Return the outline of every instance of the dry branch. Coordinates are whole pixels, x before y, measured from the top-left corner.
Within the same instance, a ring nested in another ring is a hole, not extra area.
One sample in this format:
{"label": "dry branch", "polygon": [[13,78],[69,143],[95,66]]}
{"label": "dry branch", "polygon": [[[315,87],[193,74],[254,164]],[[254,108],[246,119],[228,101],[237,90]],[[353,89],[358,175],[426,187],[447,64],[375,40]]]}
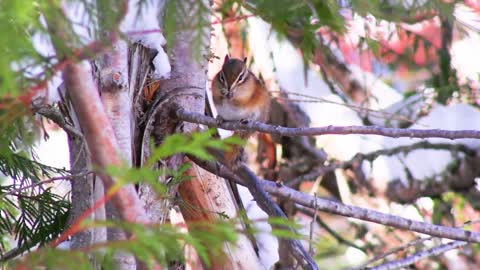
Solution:
{"label": "dry branch", "polygon": [[354,268],[349,269],[352,270],[360,270],[365,269],[368,265],[372,264],[377,261],[385,259],[388,256],[394,254],[398,252],[402,252],[408,249],[408,248],[416,246],[426,241],[432,240],[434,238],[430,236],[425,238],[419,237],[416,239],[403,245],[393,248],[381,254],[376,255],[372,258],[362,264]]}
{"label": "dry branch", "polygon": [[[243,180],[246,186],[252,194],[259,206],[267,213],[271,216],[279,217],[283,218],[287,218],[285,214],[275,202],[274,202],[260,185],[260,182],[251,170],[249,170],[247,166],[241,164],[235,171]],[[302,267],[304,269],[318,269],[318,267],[313,259],[307,251],[299,241],[294,239],[290,239],[286,240],[288,248],[292,255]]]}
{"label": "dry branch", "polygon": [[58,109],[50,105],[44,105],[32,104],[31,108],[33,112],[38,114],[52,121],[65,131],[68,135],[80,138],[84,139],[83,138],[83,134],[79,131],[73,126],[68,123],[67,122],[65,118]]}
{"label": "dry branch", "polygon": [[415,150],[421,149],[442,150],[448,150],[454,152],[462,152],[470,156],[475,156],[475,151],[464,145],[460,144],[436,143],[431,143],[428,141],[421,141],[410,145],[404,145],[386,149],[382,149],[370,152],[371,153],[359,153],[349,160],[341,162],[334,162],[326,166],[320,166],[305,174],[297,177],[285,182],[287,182],[288,186],[293,187],[306,180],[315,179],[320,176],[337,169],[344,169],[352,167],[355,164],[359,164],[363,161],[368,161],[372,162],[377,158],[381,156],[391,156],[402,153],[406,154]]}
{"label": "dry branch", "polygon": [[[281,184],[271,181],[257,178],[258,187],[273,195],[289,200],[306,207],[330,213],[385,225],[438,237],[471,242],[480,243],[480,233],[444,226],[436,225],[404,218],[398,216],[382,213],[377,211],[354,206],[348,205],[334,201],[312,196],[293,189]],[[217,174],[222,177],[242,185],[246,185],[245,180],[239,177],[221,164],[198,160],[197,158],[188,157],[193,161],[207,170]]]}
{"label": "dry branch", "polygon": [[431,249],[419,252],[407,257],[403,259],[390,262],[366,269],[377,270],[384,270],[399,269],[410,265],[422,259],[430,257],[439,255],[448,251],[454,249],[467,245],[467,242],[461,241],[454,241],[449,243],[438,246]]}
{"label": "dry branch", "polygon": [[453,130],[431,129],[409,129],[387,128],[375,126],[336,126],[312,127],[290,128],[286,127],[269,125],[264,123],[252,121],[238,121],[221,122],[216,119],[197,113],[187,111],[181,108],[175,110],[176,116],[180,119],[189,122],[203,124],[212,127],[216,127],[228,130],[242,130],[255,131],[284,136],[310,136],[333,135],[350,135],[354,134],[369,135],[376,135],[397,138],[403,137],[416,138],[442,138],[454,140],[459,139],[480,139],[480,131],[474,130]]}

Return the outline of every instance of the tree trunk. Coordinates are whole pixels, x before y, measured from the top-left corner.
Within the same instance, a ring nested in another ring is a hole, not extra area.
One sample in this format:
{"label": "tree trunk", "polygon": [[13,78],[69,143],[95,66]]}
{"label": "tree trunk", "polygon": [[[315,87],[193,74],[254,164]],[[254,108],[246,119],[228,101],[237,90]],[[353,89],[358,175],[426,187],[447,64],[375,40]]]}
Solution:
{"label": "tree trunk", "polygon": [[[238,217],[237,205],[226,181],[226,180],[208,172],[193,163],[187,174],[192,176],[194,180],[182,182],[179,187],[179,194],[183,201],[181,209],[185,219],[189,222],[197,222],[214,221],[220,218],[219,212],[231,218]],[[211,265],[204,269],[262,269],[261,265],[250,241],[247,236],[242,233],[234,246],[225,245],[223,249],[223,257],[211,258]],[[239,224],[240,229],[243,231],[242,224]]]}
{"label": "tree trunk", "polygon": [[[131,167],[132,163],[132,100],[128,85],[128,46],[126,42],[119,39],[108,53],[103,54],[97,62],[98,64],[97,78],[102,102],[113,129],[118,145],[118,149],[125,165]],[[113,259],[117,269],[124,270],[132,270],[136,269],[135,258],[131,254],[127,254],[123,252],[116,252]],[[125,239],[125,234],[120,228],[107,228],[107,235],[108,241],[116,241]],[[109,220],[120,220],[119,214],[111,202],[106,202],[106,218]]]}
{"label": "tree trunk", "polygon": [[[171,118],[170,110],[174,104],[190,111],[198,112],[203,114],[205,110],[205,86],[207,82],[206,72],[207,68],[207,49],[210,38],[209,26],[203,28],[204,32],[200,39],[202,44],[198,44],[198,39],[194,40],[197,30],[187,30],[182,21],[194,21],[189,16],[198,16],[199,5],[210,6],[207,1],[200,3],[195,2],[177,1],[175,6],[176,11],[185,10],[189,11],[187,17],[178,18],[177,28],[182,30],[175,33],[175,41],[171,48],[172,70],[170,79],[159,81],[160,88],[156,91],[156,98],[151,104],[147,114],[144,133],[141,140],[142,148],[140,159],[144,160],[148,150],[149,136],[151,132],[156,144],[160,144],[165,137],[171,134],[180,132],[189,133],[198,130],[198,125],[190,123],[179,123]],[[191,211],[182,208],[182,213],[187,223],[195,221],[211,221],[219,218],[214,212],[226,212],[231,217],[237,217],[236,206],[225,180],[194,166],[189,172],[193,179],[184,182],[178,187],[180,195],[186,205],[192,204],[204,209],[199,212]],[[213,264],[204,269],[261,269],[253,247],[247,238],[242,235],[234,248],[225,245],[224,250],[225,257],[221,258],[211,257],[210,260]],[[151,208],[157,213],[152,216],[164,219],[173,202],[169,200],[152,200],[148,186],[142,184],[140,188],[147,209]],[[160,170],[165,168],[174,169],[184,163],[184,159],[180,154],[159,163]],[[170,195],[176,194],[176,188],[172,188]],[[145,98],[147,93],[142,93]],[[209,21],[208,17],[205,21]]]}
{"label": "tree trunk", "polygon": [[[77,175],[70,181],[71,185],[71,208],[67,227],[70,227],[73,223],[78,218],[86,211],[93,206],[94,202],[104,196],[104,191],[102,182],[92,173],[90,173],[92,169],[90,157],[87,146],[83,137],[76,136],[68,133],[68,144],[69,150],[70,168],[73,175]],[[105,242],[107,239],[106,228],[97,227],[83,230],[71,236],[71,248],[74,249],[88,247],[96,243]],[[61,94],[63,102],[60,105],[63,116],[78,130],[82,130],[81,129],[68,97],[65,92],[65,88],[62,86],[58,89]],[[90,217],[93,220],[105,220],[105,207],[99,206]],[[100,265],[95,257],[91,256],[92,269],[100,269]]]}

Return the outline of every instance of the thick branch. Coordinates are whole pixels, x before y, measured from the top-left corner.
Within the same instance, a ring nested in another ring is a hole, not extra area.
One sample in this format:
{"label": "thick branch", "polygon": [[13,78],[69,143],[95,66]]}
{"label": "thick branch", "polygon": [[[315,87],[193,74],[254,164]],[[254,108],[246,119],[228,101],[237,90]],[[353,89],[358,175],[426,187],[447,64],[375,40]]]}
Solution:
{"label": "thick branch", "polygon": [[[347,205],[337,202],[312,196],[293,189],[275,182],[257,178],[258,183],[258,187],[273,195],[286,199],[307,207],[330,213],[372,222],[393,227],[412,231],[438,237],[464,241],[480,243],[480,233],[422,222],[382,213],[377,211],[354,206]],[[229,180],[245,186],[245,181],[233,173],[224,166],[219,164],[199,160],[193,157],[190,157],[195,163],[209,171]]]}
{"label": "thick branch", "polygon": [[401,137],[420,138],[443,138],[452,140],[469,138],[474,139],[480,139],[480,131],[472,130],[452,130],[430,129],[409,129],[387,128],[375,126],[336,126],[291,128],[279,126],[275,126],[253,121],[225,122],[221,122],[211,117],[206,116],[202,114],[187,111],[181,108],[177,108],[175,113],[178,118],[185,121],[202,124],[212,127],[216,127],[228,130],[240,130],[257,131],[272,134],[286,136],[309,136],[332,135],[350,135],[354,134],[369,135],[376,135],[397,138]]}

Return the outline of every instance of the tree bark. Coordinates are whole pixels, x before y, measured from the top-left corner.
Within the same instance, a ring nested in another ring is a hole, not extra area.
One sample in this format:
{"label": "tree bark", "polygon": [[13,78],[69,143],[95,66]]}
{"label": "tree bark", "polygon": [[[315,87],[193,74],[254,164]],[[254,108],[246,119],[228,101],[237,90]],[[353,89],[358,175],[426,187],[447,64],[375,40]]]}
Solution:
{"label": "tree bark", "polygon": [[[165,136],[179,132],[188,133],[198,130],[198,124],[180,123],[176,120],[172,120],[170,106],[165,105],[176,105],[190,111],[194,111],[203,114],[205,110],[205,86],[207,82],[206,74],[207,66],[207,48],[210,38],[209,28],[204,26],[200,49],[193,37],[198,34],[183,25],[181,20],[193,20],[193,18],[178,18],[177,29],[183,29],[175,34],[175,42],[171,45],[171,57],[172,71],[169,79],[161,81],[159,89],[147,115],[145,131],[143,142],[148,142],[150,129],[156,143],[160,144]],[[215,212],[227,212],[232,217],[238,216],[235,205],[224,179],[221,179],[195,166],[188,172],[195,178],[184,182],[178,187],[180,195],[186,205],[192,204],[202,208],[201,213],[210,213],[202,216],[197,212],[187,211],[182,207],[182,213],[187,223],[200,220],[209,221],[219,219]],[[241,248],[234,248],[224,245],[224,258],[211,257],[209,261],[214,263],[205,269],[262,269],[251,244],[246,237],[242,236],[236,245]],[[202,3],[182,1],[177,1],[176,10],[188,10],[188,16],[198,16],[197,11],[198,5],[209,6],[208,0]],[[178,155],[161,162],[159,169],[167,168],[174,169],[185,162],[182,156]],[[165,215],[172,202],[160,202],[160,210]],[[154,129],[150,127],[150,123],[155,123]],[[171,195],[177,190],[172,187]],[[146,151],[149,147],[142,146]]]}
{"label": "tree bark", "polygon": [[[86,211],[93,206],[94,202],[104,196],[103,184],[93,173],[89,173],[92,169],[90,156],[88,150],[85,140],[82,134],[75,134],[67,131],[70,163],[70,169],[73,175],[79,175],[70,180],[71,186],[71,208],[69,217],[67,223],[67,227],[72,226],[74,222]],[[105,242],[107,238],[105,228],[97,227],[99,228],[88,228],[72,235],[71,240],[71,248],[74,249],[88,247],[96,243]],[[63,84],[58,90],[63,100],[59,104],[63,116],[66,122],[75,127],[75,130],[82,131],[72,107],[70,98],[66,94]],[[90,217],[93,220],[105,220],[105,207],[99,206]],[[91,257],[92,269],[100,269],[100,265],[94,257]]]}
{"label": "tree bark", "polygon": [[[187,222],[202,222],[209,221],[213,222],[220,218],[219,212],[231,218],[238,217],[237,207],[233,196],[225,179],[218,177],[193,163],[187,174],[192,176],[194,180],[182,182],[179,187],[179,194],[183,201],[181,209],[184,216]],[[251,243],[246,235],[241,234],[234,246],[225,245],[223,249],[223,256],[215,258],[212,253],[211,261],[211,265],[204,269],[262,269],[261,265],[254,251]],[[239,229],[243,229],[241,224],[239,224]]]}
{"label": "tree bark", "polygon": [[[131,167],[132,163],[132,147],[133,143],[132,136],[132,99],[128,85],[128,44],[123,40],[119,40],[113,45],[111,50],[100,57],[98,63],[97,79],[103,105],[108,118],[112,125],[114,134],[118,144],[118,150],[125,165]],[[130,254],[122,252],[117,252],[112,256],[117,269],[124,270],[131,270],[136,269],[135,258]],[[113,241],[124,240],[126,237],[125,233],[120,228],[107,228],[107,235],[108,241]],[[121,220],[118,212],[111,202],[107,202],[105,206],[106,210],[106,218],[109,220]]]}
{"label": "tree bark", "polygon": [[[83,129],[88,148],[90,150],[93,166],[99,168],[100,172],[108,166],[120,166],[121,162],[114,132],[105,112],[96,87],[93,82],[92,77],[83,64],[68,64],[63,73],[63,78],[66,86],[72,98],[72,103],[79,120],[80,125]],[[128,184],[116,189],[114,193],[108,193],[104,196],[111,196],[112,200],[122,219],[127,222],[140,223],[149,223],[149,221],[133,185]],[[102,180],[106,191],[111,192],[116,183],[115,179],[107,175],[99,174]],[[139,264],[139,267],[143,268],[145,264]]]}

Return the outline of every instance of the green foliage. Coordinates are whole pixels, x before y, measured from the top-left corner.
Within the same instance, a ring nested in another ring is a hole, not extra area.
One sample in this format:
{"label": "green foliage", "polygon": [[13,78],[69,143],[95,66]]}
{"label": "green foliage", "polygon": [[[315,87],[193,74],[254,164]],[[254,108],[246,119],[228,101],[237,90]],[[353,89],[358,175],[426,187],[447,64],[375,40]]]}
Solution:
{"label": "green foliage", "polygon": [[338,15],[339,6],[336,1],[330,0],[326,1],[322,0],[307,1],[271,0],[261,0],[257,1],[225,1],[222,7],[223,10],[227,10],[235,4],[241,5],[250,12],[260,17],[267,22],[271,24],[272,28],[278,33],[280,38],[284,38],[288,36],[291,42],[296,46],[301,49],[304,61],[309,61],[312,57],[315,49],[319,43],[317,32],[320,27],[325,26],[336,32],[341,33],[345,30],[344,22],[342,17]]}
{"label": "green foliage", "polygon": [[36,182],[43,177],[50,177],[55,174],[67,174],[67,171],[45,165],[34,160],[32,160],[24,156],[24,154],[8,153],[9,152],[0,154],[0,171],[5,175],[12,177],[15,181],[19,181],[23,186],[27,185],[32,184]]}
{"label": "green foliage", "polygon": [[[412,61],[413,56],[419,49],[423,49],[425,55],[428,55],[428,50],[433,48],[437,51],[439,72],[432,72],[432,78],[427,81],[427,86],[435,88],[436,96],[436,101],[445,104],[450,100],[452,96],[459,88],[455,70],[452,69],[449,47],[453,38],[452,33],[452,29],[454,21],[454,11],[455,5],[460,1],[443,1],[439,0],[425,1],[412,1],[407,3],[404,1],[386,1],[382,0],[364,1],[351,1],[351,6],[354,11],[362,16],[373,15],[378,21],[383,20],[396,23],[415,23],[434,17],[428,14],[437,14],[441,22],[441,28],[442,48],[434,48],[434,45],[430,43],[428,39],[422,36],[404,29],[401,30],[410,38],[414,40],[413,48],[404,50],[406,55],[396,55],[397,60],[391,63],[391,68],[396,69],[399,64],[406,66],[408,69],[413,71],[421,68]],[[375,52],[378,49],[376,44],[367,43],[369,49]],[[424,43],[424,47],[419,47],[420,41]],[[426,14],[427,17],[421,16]]]}
{"label": "green foliage", "polygon": [[42,245],[59,234],[63,230],[70,205],[66,199],[52,193],[50,189],[26,188],[35,184],[40,180],[55,175],[66,175],[67,171],[45,165],[29,157],[36,130],[36,126],[30,118],[22,116],[23,110],[15,111],[0,110],[0,137],[5,144],[0,144],[0,172],[4,175],[12,178],[13,184],[0,186],[0,235],[13,235],[17,241],[17,249],[26,250],[38,244]]}
{"label": "green foliage", "polygon": [[147,167],[149,167],[158,160],[178,153],[190,154],[204,160],[213,160],[213,156],[208,152],[208,148],[211,148],[224,150],[228,149],[229,145],[235,144],[238,145],[243,145],[243,141],[233,136],[223,140],[214,138],[212,137],[215,132],[215,129],[210,129],[204,132],[197,132],[189,135],[179,134],[174,134],[166,138],[160,147],[153,151],[152,155],[147,162]]}
{"label": "green foliage", "polygon": [[210,30],[210,15],[211,11],[209,6],[203,0],[181,1],[167,0],[166,2],[161,21],[163,22],[162,28],[169,46],[166,48],[172,48],[176,37],[180,31],[189,31],[189,37],[191,44],[197,50],[194,50],[194,57],[197,61],[202,57],[201,52],[205,49],[209,47],[209,42],[210,42],[208,33]]}
{"label": "green foliage", "polygon": [[416,23],[416,15],[423,13],[427,14],[433,10],[437,10],[443,16],[448,16],[449,18],[453,18],[453,14],[452,9],[456,1],[452,1],[452,3],[448,3],[445,1],[438,0],[422,1],[423,0],[417,1],[415,0],[407,3],[406,1],[396,1],[374,0],[368,1],[358,0],[354,0],[349,2],[352,9],[361,16],[372,15],[377,19],[393,22],[412,23]]}
{"label": "green foliage", "polygon": [[91,9],[86,13],[94,20],[98,20],[98,32],[97,38],[101,38],[104,33],[114,30],[118,27],[118,23],[121,21],[124,16],[123,7],[123,3],[116,0],[104,0],[100,1],[96,1],[91,3],[88,1],[83,2],[85,6]]}
{"label": "green foliage", "polygon": [[8,159],[10,153],[24,153],[28,151],[33,142],[38,131],[38,127],[31,116],[27,113],[27,108],[22,104],[8,100],[4,102],[0,101],[0,143],[0,155],[4,159]]}
{"label": "green foliage", "polygon": [[237,238],[237,232],[234,224],[235,220],[219,220],[214,222],[198,223],[189,224],[189,233],[182,232],[182,228],[173,226],[169,224],[157,224],[149,226],[129,223],[108,221],[97,221],[86,223],[86,227],[111,227],[120,228],[135,235],[135,240],[129,240],[106,243],[90,247],[87,250],[79,251],[72,250],[68,251],[49,248],[42,248],[27,255],[24,259],[13,262],[13,266],[24,266],[28,269],[33,269],[42,266],[49,268],[71,268],[73,263],[75,263],[75,269],[91,269],[88,256],[97,256],[99,252],[104,252],[102,264],[103,269],[115,269],[112,258],[113,254],[119,251],[125,251],[131,253],[151,267],[155,262],[165,266],[170,260],[183,258],[182,253],[186,245],[190,245],[195,248],[202,260],[208,265],[212,262],[209,261],[210,256],[220,256],[222,253],[222,248],[225,243],[234,243]]}
{"label": "green foliage", "polygon": [[37,1],[20,0],[18,1],[0,1],[0,31],[4,37],[0,43],[0,52],[2,56],[0,59],[0,93],[2,96],[6,94],[14,95],[18,93],[20,88],[25,85],[23,68],[33,64],[41,63],[43,59],[34,49],[31,38],[34,33],[42,29],[38,20],[38,15],[36,11]]}
{"label": "green foliage", "polygon": [[44,165],[31,158],[34,154],[31,147],[38,132],[38,126],[30,116],[26,116],[27,111],[24,105],[16,102],[12,99],[5,99],[0,110],[0,157],[0,173],[13,179],[13,184],[0,186],[0,236],[13,235],[17,241],[17,245],[20,250],[26,250],[38,244],[42,244],[58,234],[62,230],[68,206],[64,199],[52,194],[49,189],[41,192],[37,189],[21,189],[37,182],[43,177],[49,177],[55,174],[66,174],[64,170],[59,169]]}
{"label": "green foliage", "polygon": [[27,191],[14,189],[15,185],[9,186],[0,186],[0,234],[5,235],[9,234],[14,235],[17,240],[17,247],[20,251],[27,250],[39,244],[43,245],[58,236],[63,230],[68,216],[70,204],[67,199],[52,193],[49,189],[36,192],[34,188]]}
{"label": "green foliage", "polygon": [[[141,168],[131,168],[127,166],[122,167],[110,166],[106,169],[107,174],[115,177],[119,185],[123,185],[127,183],[139,184],[140,183],[145,183],[150,185],[158,195],[164,195],[168,191],[168,187],[171,185],[177,184],[182,181],[189,179],[189,177],[184,175],[184,172],[190,167],[189,164],[185,164],[176,170],[153,170],[150,168],[145,167]],[[158,181],[159,177],[164,175],[168,175],[172,177],[172,180],[165,184]]]}
{"label": "green foliage", "polygon": [[163,195],[168,190],[168,186],[158,181],[159,176],[167,175],[172,177],[172,181],[169,181],[169,185],[177,184],[181,181],[188,179],[183,173],[190,167],[189,164],[185,164],[175,170],[152,170],[151,168],[158,160],[163,159],[176,154],[190,154],[204,160],[213,160],[214,158],[209,152],[209,148],[215,149],[226,150],[233,144],[242,145],[245,143],[240,139],[232,136],[224,140],[212,137],[216,130],[210,129],[203,132],[195,132],[191,134],[174,134],[167,137],[160,146],[152,150],[151,155],[142,168],[131,168],[127,166],[117,167],[119,166],[111,166],[106,169],[107,174],[114,176],[120,184],[132,183],[136,184],[141,183],[149,183],[159,195]]}
{"label": "green foliage", "polygon": [[[66,17],[62,7],[65,3],[61,1],[40,1],[20,0],[18,1],[0,1],[0,31],[4,37],[0,45],[0,52],[2,56],[0,60],[0,97],[9,96],[13,97],[31,90],[32,86],[38,88],[56,72],[54,66],[67,57],[72,57],[74,50],[86,44],[73,29],[73,23]],[[117,1],[111,0],[85,1],[76,1],[68,0],[67,4],[75,4],[77,9],[83,9],[85,13],[80,16],[87,16],[93,23],[87,27],[89,31],[98,32],[97,24],[104,29],[111,29],[117,25],[123,14]],[[55,46],[57,55],[41,55],[35,48],[40,43],[47,44],[51,42]],[[10,100],[2,100],[0,103],[10,103]],[[102,12],[97,12],[97,7],[101,8]],[[98,35],[100,40],[106,35]],[[35,39],[37,44],[33,45]]]}

